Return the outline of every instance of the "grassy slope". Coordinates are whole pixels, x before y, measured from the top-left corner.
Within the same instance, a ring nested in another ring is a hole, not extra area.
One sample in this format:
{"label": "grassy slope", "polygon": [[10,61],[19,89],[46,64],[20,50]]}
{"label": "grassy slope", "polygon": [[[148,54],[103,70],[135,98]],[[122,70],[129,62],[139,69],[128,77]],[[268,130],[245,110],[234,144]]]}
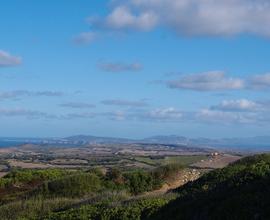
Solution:
{"label": "grassy slope", "polygon": [[270,219],[270,186],[270,155],[259,155],[257,156],[245,158],[223,169],[219,169],[211,172],[205,175],[199,179],[178,189],[179,197],[164,207],[154,215],[153,219]]}

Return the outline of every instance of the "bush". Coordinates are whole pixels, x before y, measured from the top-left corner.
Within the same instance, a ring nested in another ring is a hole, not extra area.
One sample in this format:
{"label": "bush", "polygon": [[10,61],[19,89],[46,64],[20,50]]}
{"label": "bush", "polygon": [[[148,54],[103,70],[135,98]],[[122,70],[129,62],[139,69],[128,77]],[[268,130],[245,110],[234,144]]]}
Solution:
{"label": "bush", "polygon": [[124,176],[127,185],[131,193],[136,195],[140,193],[152,190],[154,185],[154,181],[153,177],[149,172],[141,171],[134,171],[136,172],[126,173]]}
{"label": "bush", "polygon": [[45,195],[55,195],[69,197],[76,197],[84,195],[91,192],[95,192],[99,191],[102,187],[100,178],[94,174],[87,173],[83,173],[81,174],[73,175],[52,181],[44,183],[39,191],[40,191]]}
{"label": "bush", "polygon": [[156,168],[153,172],[153,175],[155,179],[165,181],[170,178],[175,176],[178,172],[184,168],[183,165],[177,163],[173,163],[171,164],[170,164]]}
{"label": "bush", "polygon": [[9,173],[2,178],[0,178],[0,188],[6,188],[11,186],[14,184],[19,185],[26,184],[30,183],[34,181],[40,181],[51,180],[59,178],[64,176],[70,173],[70,172],[60,169],[49,169],[41,170],[21,169],[17,169],[19,170],[14,170]]}

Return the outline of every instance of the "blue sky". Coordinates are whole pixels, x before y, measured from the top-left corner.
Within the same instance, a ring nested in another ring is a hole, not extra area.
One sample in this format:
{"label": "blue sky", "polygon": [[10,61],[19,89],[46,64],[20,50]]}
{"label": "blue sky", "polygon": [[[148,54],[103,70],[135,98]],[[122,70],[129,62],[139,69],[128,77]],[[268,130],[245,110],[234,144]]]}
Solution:
{"label": "blue sky", "polygon": [[95,0],[91,1],[81,0],[33,1],[11,0],[0,5],[0,78],[1,82],[0,93],[0,136],[41,137],[56,137],[83,134],[137,138],[162,134],[173,134],[194,137],[225,137],[267,135],[270,129],[270,100],[269,96],[270,82],[270,3],[265,0],[252,1],[248,0],[201,0],[197,1],[191,0]]}

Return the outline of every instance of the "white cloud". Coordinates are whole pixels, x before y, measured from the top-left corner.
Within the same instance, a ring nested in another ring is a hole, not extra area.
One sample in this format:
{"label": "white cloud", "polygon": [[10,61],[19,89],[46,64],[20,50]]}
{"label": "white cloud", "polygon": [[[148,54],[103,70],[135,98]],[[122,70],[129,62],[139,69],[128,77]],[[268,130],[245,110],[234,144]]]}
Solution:
{"label": "white cloud", "polygon": [[127,100],[115,99],[111,99],[109,100],[103,100],[101,103],[105,105],[124,106],[127,107],[144,107],[148,105],[144,100],[134,101]]}
{"label": "white cloud", "polygon": [[125,1],[119,1],[109,14],[98,22],[105,24],[109,29],[124,30],[128,29],[141,30],[150,30],[156,27],[162,26],[170,28],[178,33],[186,35],[206,35],[223,36],[247,33],[263,36],[270,36],[270,31],[269,27],[270,23],[270,2],[266,0],[184,0],[129,0]]}
{"label": "white cloud", "polygon": [[242,99],[238,100],[225,100],[223,101],[218,105],[211,107],[212,110],[231,111],[256,111],[262,108],[262,106],[258,103],[245,99]]}
{"label": "white cloud", "polygon": [[224,72],[218,71],[214,71],[210,72],[207,72],[203,73],[186,75],[177,80],[173,80],[166,82],[166,83],[169,88],[176,89],[185,89],[189,90],[206,91],[227,90],[232,90],[243,89],[245,85],[244,80],[237,78],[227,77]]}
{"label": "white cloud", "polygon": [[9,53],[2,50],[0,50],[0,67],[6,67],[17,66],[21,64],[22,62],[22,58],[17,56],[14,56],[10,54]]}
{"label": "white cloud", "polygon": [[178,120],[182,118],[183,116],[183,115],[182,111],[179,110],[172,107],[167,108],[155,109],[148,112],[143,116],[152,120],[166,121],[171,120]]}
{"label": "white cloud", "polygon": [[97,39],[98,35],[97,33],[93,32],[84,32],[82,33],[78,34],[80,35],[75,36],[73,40],[76,44],[81,45],[86,45],[91,43]]}
{"label": "white cloud", "polygon": [[130,119],[126,112],[122,111],[118,111],[120,110],[117,111],[107,112],[99,114],[102,116],[105,116],[109,118],[111,120],[120,121],[127,120],[128,118]]}
{"label": "white cloud", "polygon": [[80,102],[67,102],[69,103],[64,103],[60,105],[61,107],[72,108],[76,108],[80,109],[85,108],[93,108],[97,107],[93,104]]}
{"label": "white cloud", "polygon": [[20,108],[0,108],[0,117],[25,117],[33,119],[42,118],[54,118],[54,115],[51,115],[44,112],[33,110],[26,109]]}
{"label": "white cloud", "polygon": [[56,120],[64,120],[83,119],[91,119],[97,116],[97,113],[89,112],[73,113],[59,114],[61,115],[53,114],[37,110],[34,110],[22,108],[4,108],[0,107],[0,117],[21,117],[29,119],[33,119],[38,120],[36,119]]}
{"label": "white cloud", "polygon": [[230,112],[218,110],[204,109],[202,109],[196,114],[194,120],[195,118],[196,122],[202,123],[208,123],[208,122],[212,123],[231,124],[248,124],[246,123],[256,124],[258,121],[260,115],[256,113],[252,113],[248,112],[249,113],[237,112]]}
{"label": "white cloud", "polygon": [[151,122],[178,122],[183,119],[184,119],[184,115],[182,111],[172,107],[167,107],[169,108],[161,108],[149,110],[149,109],[138,110],[130,109],[126,111],[115,111],[103,113],[100,114],[100,116],[106,116],[110,119],[120,121],[126,120],[137,121],[141,121],[146,122],[144,121]]}
{"label": "white cloud", "polygon": [[270,101],[253,101],[245,99],[240,99],[238,100],[223,100],[220,104],[212,106],[213,107],[203,109],[198,111],[193,118],[198,122],[202,123],[206,123],[211,122],[211,123],[230,124],[252,124],[257,125],[268,124],[270,119],[269,115],[270,105]]}
{"label": "white cloud", "polygon": [[134,30],[132,29],[146,31],[153,29],[152,28],[158,23],[156,14],[151,12],[152,11],[144,11],[140,13],[136,14],[133,14],[129,8],[125,6],[118,6],[104,19],[92,18],[88,18],[88,23],[93,24],[103,28],[106,28],[114,30]]}
{"label": "white cloud", "polygon": [[249,83],[248,87],[252,89],[270,89],[270,73],[265,73],[267,74],[256,75],[252,77],[249,79]]}
{"label": "white cloud", "polygon": [[57,116],[58,119],[66,120],[81,119],[90,119],[95,118],[97,114],[92,112],[84,112],[82,113],[71,113],[63,115]]}
{"label": "white cloud", "polygon": [[65,95],[63,94],[65,93],[54,91],[37,91],[19,90],[14,90],[16,91],[0,92],[0,100],[9,99],[15,99],[23,96],[36,97],[42,96],[53,97],[57,97]]}
{"label": "white cloud", "polygon": [[111,72],[137,72],[142,70],[143,68],[143,66],[139,63],[128,63],[114,62],[116,63],[108,62],[101,62],[103,63],[99,63],[98,66],[102,71]]}
{"label": "white cloud", "polygon": [[[174,89],[182,89],[200,91],[209,91],[232,90],[238,90],[242,89],[251,90],[265,90],[270,89],[270,73],[260,74],[247,77],[246,78],[242,77],[231,77],[227,76],[225,72],[221,71],[211,71],[209,72],[198,73],[196,74],[182,75],[180,78],[168,81],[165,82],[168,87]],[[165,81],[157,81],[162,83]]]}

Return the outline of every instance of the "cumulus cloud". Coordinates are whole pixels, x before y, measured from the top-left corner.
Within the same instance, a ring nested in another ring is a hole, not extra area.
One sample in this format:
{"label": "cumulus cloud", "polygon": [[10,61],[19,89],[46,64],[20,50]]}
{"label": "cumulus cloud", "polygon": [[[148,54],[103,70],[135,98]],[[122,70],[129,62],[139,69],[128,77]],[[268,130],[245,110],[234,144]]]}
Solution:
{"label": "cumulus cloud", "polygon": [[104,18],[96,17],[90,17],[87,19],[88,23],[95,27],[102,28],[106,28],[112,30],[137,30],[146,31],[150,30],[154,27],[155,27],[158,22],[158,16],[154,13],[151,11],[146,10],[138,13],[132,13],[131,8],[124,5],[120,5],[116,7],[112,10],[112,11],[108,16]]}
{"label": "cumulus cloud", "polygon": [[198,113],[195,114],[195,120],[200,123],[204,122],[208,123],[209,122],[213,123],[230,124],[245,124],[249,123],[253,124],[258,122],[260,114],[259,116],[257,113],[245,112],[247,113],[241,112],[230,112],[218,110],[205,109],[201,109]]}
{"label": "cumulus cloud", "polygon": [[155,81],[161,84],[165,83],[169,88],[174,89],[186,90],[203,91],[214,91],[237,90],[243,89],[248,90],[266,90],[270,89],[270,73],[260,74],[255,75],[244,78],[245,77],[232,77],[228,76],[225,72],[221,71],[209,71],[211,72],[206,72],[194,74],[190,74],[182,75],[180,78],[167,81]]}
{"label": "cumulus cloud", "polygon": [[270,16],[269,12],[270,8],[270,2],[267,0],[184,0],[128,0],[126,1],[120,1],[116,4],[108,15],[99,19],[91,19],[91,24],[97,27],[101,25],[114,30],[124,30],[129,29],[146,31],[151,30],[157,27],[167,27],[180,34],[198,36],[224,36],[249,33],[250,34],[270,37],[270,31],[269,27],[270,23]]}
{"label": "cumulus cloud", "polygon": [[269,89],[270,87],[270,73],[265,73],[267,74],[256,75],[250,78],[249,81],[248,87],[252,89]]}
{"label": "cumulus cloud", "polygon": [[144,107],[148,105],[144,100],[134,101],[126,100],[116,99],[112,99],[110,100],[103,100],[101,103],[105,105],[124,106],[127,107]]}
{"label": "cumulus cloud", "polygon": [[73,38],[74,43],[80,45],[86,45],[91,43],[97,39],[98,35],[96,32],[84,32],[79,34]]}
{"label": "cumulus cloud", "polygon": [[243,89],[245,85],[244,84],[244,80],[237,78],[227,77],[225,73],[220,71],[213,71],[211,72],[207,72],[203,73],[186,75],[180,78],[181,79],[167,81],[166,83],[169,88],[176,89],[185,89],[190,90],[205,91],[226,90],[232,90]]}
{"label": "cumulus cloud", "polygon": [[65,93],[54,91],[36,91],[20,90],[16,90],[14,91],[0,92],[0,100],[9,99],[15,99],[24,96],[37,97],[42,96],[53,97],[57,97],[65,95],[63,94]]}
{"label": "cumulus cloud", "polygon": [[80,102],[70,102],[66,103],[60,104],[61,107],[72,108],[76,108],[80,109],[85,108],[93,108],[97,107],[93,104]]}
{"label": "cumulus cloud", "polygon": [[262,108],[263,106],[260,104],[253,101],[252,101],[245,99],[242,99],[238,100],[225,100],[223,101],[219,104],[210,108],[213,110],[230,111],[256,111]]}
{"label": "cumulus cloud", "polygon": [[240,99],[238,100],[225,100],[220,103],[209,108],[205,108],[198,111],[195,115],[194,119],[198,122],[208,122],[226,124],[265,124],[269,123],[270,119],[269,115],[270,105],[270,101],[253,101],[245,99]]}
{"label": "cumulus cloud", "polygon": [[98,64],[99,69],[106,72],[116,72],[114,73],[121,72],[137,72],[142,70],[143,68],[142,64],[138,63],[131,63],[113,62],[102,62]]}
{"label": "cumulus cloud", "polygon": [[0,50],[0,67],[8,67],[17,66],[21,64],[22,62],[22,58],[17,56],[14,56],[10,54],[9,53],[2,50]]}

